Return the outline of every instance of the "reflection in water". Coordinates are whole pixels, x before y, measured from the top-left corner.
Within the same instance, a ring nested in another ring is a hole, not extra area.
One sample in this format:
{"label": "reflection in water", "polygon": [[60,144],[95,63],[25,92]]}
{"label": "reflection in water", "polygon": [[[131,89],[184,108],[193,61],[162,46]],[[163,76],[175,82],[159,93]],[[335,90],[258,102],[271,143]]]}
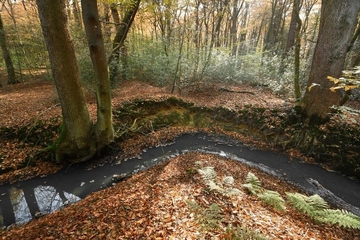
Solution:
{"label": "reflection in water", "polygon": [[45,214],[50,213],[56,210],[61,208],[65,205],[76,202],[82,199],[70,193],[67,193],[62,191],[58,192],[54,187],[50,186],[39,186],[34,189],[35,195],[39,208],[41,214]]}
{"label": "reflection in water", "polygon": [[26,201],[24,192],[20,189],[12,188],[8,191],[10,192],[10,197],[13,208],[13,211],[15,215],[15,220],[17,224],[23,224],[27,222],[32,219],[31,215],[30,210]]}
{"label": "reflection in water", "polygon": [[21,189],[18,189],[14,187],[9,190],[10,196],[11,205],[12,205],[16,224],[23,224],[29,221],[34,217],[50,213],[56,210],[61,208],[65,205],[76,202],[82,199],[70,193],[63,191],[59,191],[52,186],[41,186],[41,185],[29,191],[25,192]]}

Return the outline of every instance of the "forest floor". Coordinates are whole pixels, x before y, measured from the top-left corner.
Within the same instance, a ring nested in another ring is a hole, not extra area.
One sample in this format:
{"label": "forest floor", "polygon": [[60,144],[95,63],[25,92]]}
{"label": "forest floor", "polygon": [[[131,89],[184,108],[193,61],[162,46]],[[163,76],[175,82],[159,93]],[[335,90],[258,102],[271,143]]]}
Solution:
{"label": "forest floor", "polygon": [[[256,197],[245,193],[235,197],[227,197],[209,190],[199,174],[190,170],[196,169],[195,162],[202,161],[207,166],[213,166],[219,176],[233,176],[235,180],[235,187],[241,189],[247,175],[250,171],[258,176],[264,188],[277,191],[285,198],[285,192],[300,192],[294,186],[257,170],[219,156],[191,153],[176,157],[170,161],[133,176],[107,189],[94,193],[77,203],[56,212],[32,221],[22,226],[12,227],[0,233],[1,239],[234,239],[229,228],[248,229],[253,232],[241,231],[245,239],[255,239],[254,233],[273,239],[360,239],[359,231],[347,229],[325,224],[320,224],[288,207],[285,212],[279,212],[266,205]],[[158,99],[175,96],[199,106],[213,107],[218,106],[236,110],[249,105],[270,109],[288,108],[292,106],[292,99],[285,100],[277,96],[267,89],[245,85],[225,86],[218,84],[185,90],[180,93],[169,94],[169,88],[161,88],[138,82],[132,81],[120,85],[113,92],[113,103],[114,107],[137,98],[146,99]],[[36,80],[10,86],[4,85],[0,90],[0,127],[19,128],[23,126],[31,126],[36,122],[59,118],[61,111],[54,85],[50,82]],[[12,182],[31,177],[50,174],[59,170],[65,165],[55,165],[49,162],[38,161],[34,164],[28,164],[28,158],[39,148],[23,142],[7,141],[0,138],[0,166],[4,173],[0,175],[0,183]],[[134,151],[135,146],[142,146],[144,141],[151,141],[156,144],[183,132],[196,130],[178,127],[169,127],[143,136],[138,136],[119,143],[124,151],[129,150]],[[204,216],[213,204],[220,207],[222,217],[215,224]],[[250,137],[240,136],[242,141],[260,148],[271,148],[271,144],[259,141]],[[96,109],[95,99],[90,91],[86,91],[91,114],[95,119]],[[294,157],[299,157],[312,161],[295,150],[291,150],[287,153]],[[198,209],[191,208],[191,202],[197,204]],[[55,131],[49,128],[44,131]],[[208,219],[208,223],[200,220]]]}

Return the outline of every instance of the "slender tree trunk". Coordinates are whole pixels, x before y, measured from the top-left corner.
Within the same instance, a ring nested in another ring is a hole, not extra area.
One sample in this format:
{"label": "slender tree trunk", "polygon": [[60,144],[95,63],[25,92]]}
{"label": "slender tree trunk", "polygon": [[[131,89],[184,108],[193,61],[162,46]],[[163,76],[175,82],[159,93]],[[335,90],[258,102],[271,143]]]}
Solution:
{"label": "slender tree trunk", "polygon": [[102,17],[103,21],[102,25],[104,42],[106,43],[110,43],[111,41],[111,31],[112,25],[110,21],[111,12],[110,8],[110,5],[106,3],[104,3],[102,4],[103,14],[102,12],[103,16]]}
{"label": "slender tree trunk", "polygon": [[306,91],[303,101],[304,106],[304,110],[308,117],[310,122],[318,118],[325,119],[331,111],[329,108],[334,105],[339,107],[340,101],[340,92],[332,92],[328,89],[332,86],[332,82],[327,80],[327,76],[340,77],[344,66],[348,46],[355,29],[360,8],[360,0],[345,0],[341,1],[335,0],[322,0],[319,35],[313,58],[311,70],[307,85],[311,90]]}
{"label": "slender tree trunk", "polygon": [[97,150],[100,150],[114,140],[114,133],[112,123],[111,91],[110,86],[109,73],[104,44],[98,12],[97,5],[97,0],[81,0],[82,12],[82,16],[88,41],[91,58],[97,79],[97,89],[96,93],[97,99],[97,121],[95,125],[95,130],[97,146]]}
{"label": "slender tree trunk", "polygon": [[202,38],[202,21],[200,21],[199,10],[201,3],[202,2],[198,0],[197,2],[196,0],[195,11],[195,16],[194,14],[195,20],[194,42],[195,46],[195,57],[193,68],[193,75],[192,77],[194,81],[196,81],[198,77],[198,73],[200,60],[200,50]]}
{"label": "slender tree trunk", "polygon": [[283,18],[282,18],[285,7],[284,1],[280,0],[273,0],[272,3],[272,9],[271,18],[269,22],[269,25],[264,44],[264,51],[275,51],[276,53],[277,47],[278,49],[277,45],[280,41],[280,37],[281,27],[283,23]]}
{"label": "slender tree trunk", "polygon": [[237,31],[238,25],[237,27],[238,19],[238,18],[242,5],[244,1],[242,1],[241,6],[241,7],[238,7],[238,4],[239,0],[234,0],[233,3],[232,7],[231,22],[230,32],[231,44],[232,48],[231,53],[232,56],[235,56],[237,51]]}
{"label": "slender tree trunk", "polygon": [[118,11],[116,7],[116,4],[112,3],[110,6],[111,15],[113,20],[116,25],[117,28],[119,24],[120,26],[120,19]]}
{"label": "slender tree trunk", "polygon": [[240,27],[241,27],[240,34],[240,40],[239,38],[240,46],[240,50],[239,50],[241,55],[245,55],[247,50],[246,47],[246,42],[247,32],[248,32],[246,29],[248,24],[249,12],[249,8],[250,6],[248,2],[244,2],[243,0],[242,4],[245,3],[245,11],[243,15]]}
{"label": "slender tree trunk", "polygon": [[216,17],[216,22],[215,27],[213,30],[214,43],[215,47],[220,47],[221,45],[220,34],[221,24],[224,18],[227,7],[228,9],[229,0],[224,0],[226,1],[219,1],[218,9],[215,11],[218,12],[218,13]]}
{"label": "slender tree trunk", "polygon": [[294,3],[296,22],[294,49],[294,53],[295,57],[294,62],[294,90],[295,98],[298,103],[300,102],[301,95],[300,86],[300,59],[301,39],[301,30],[302,22],[300,18],[300,0],[294,0]]}
{"label": "slender tree trunk", "polygon": [[10,52],[8,49],[7,44],[6,37],[3,25],[1,14],[0,15],[0,45],[4,59],[5,62],[8,75],[8,84],[14,84],[19,82],[16,78],[15,71],[10,53]]}
{"label": "slender tree trunk", "polygon": [[295,43],[295,38],[297,27],[298,22],[300,5],[301,0],[294,0],[290,23],[287,39],[286,45],[285,48],[285,52],[286,54],[290,52],[290,51],[293,47]]}
{"label": "slender tree trunk", "polygon": [[82,25],[80,9],[79,2],[79,0],[73,0],[72,3],[72,7],[75,23],[78,27],[82,28],[83,25]]}
{"label": "slender tree trunk", "polygon": [[57,162],[61,162],[65,157],[75,162],[89,159],[95,154],[96,150],[95,140],[93,136],[93,126],[87,106],[85,97],[81,87],[80,80],[79,71],[76,59],[75,52],[68,28],[68,22],[65,10],[65,0],[37,0],[39,15],[42,28],[49,55],[53,76],[58,94],[62,109],[63,123],[61,135],[55,144],[56,158]]}
{"label": "slender tree trunk", "polygon": [[271,4],[272,4],[271,11],[271,15],[270,20],[268,24],[268,27],[264,43],[264,52],[269,50],[272,49],[275,44],[275,38],[276,36],[274,34],[276,28],[277,28],[275,19],[278,2],[280,0],[273,0]]}
{"label": "slender tree trunk", "polygon": [[113,84],[115,83],[115,80],[118,73],[118,68],[121,50],[124,44],[124,42],[131,26],[133,22],[138,9],[139,8],[140,0],[133,0],[133,3],[130,9],[126,12],[121,24],[117,30],[117,32],[113,42],[113,49],[110,57],[108,61],[110,68],[110,83]]}

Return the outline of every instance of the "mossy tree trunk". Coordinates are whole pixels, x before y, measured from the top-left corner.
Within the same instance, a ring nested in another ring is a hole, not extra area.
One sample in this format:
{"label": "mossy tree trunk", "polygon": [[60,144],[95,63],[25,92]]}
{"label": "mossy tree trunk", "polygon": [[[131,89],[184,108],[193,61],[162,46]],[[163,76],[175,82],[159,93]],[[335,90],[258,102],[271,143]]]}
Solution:
{"label": "mossy tree trunk", "polygon": [[95,133],[97,141],[97,149],[99,150],[106,145],[113,141],[114,137],[114,133],[112,123],[112,117],[111,94],[109,73],[101,27],[98,14],[97,0],[82,0],[81,2],[83,19],[89,46],[91,58],[97,79],[97,89],[96,93],[97,99],[97,121],[95,125]]}
{"label": "mossy tree trunk", "polygon": [[316,85],[306,92],[303,101],[304,110],[310,122],[314,119],[326,119],[330,111],[330,107],[334,105],[337,106],[340,104],[340,92],[332,92],[328,89],[332,86],[332,82],[327,80],[327,76],[340,77],[344,66],[348,46],[355,29],[360,7],[360,0],[345,0],[341,1],[335,0],[322,0],[319,35],[315,49],[310,74],[307,84],[308,88],[314,84]]}
{"label": "mossy tree trunk", "polygon": [[132,0],[129,8],[126,12],[122,21],[117,30],[115,37],[113,41],[113,47],[112,52],[108,60],[108,61],[110,68],[110,82],[113,86],[114,85],[118,72],[118,67],[120,58],[120,54],[124,45],[124,43],[130,28],[134,20],[136,14],[138,10],[140,2],[140,0]]}
{"label": "mossy tree trunk", "polygon": [[8,49],[7,44],[6,37],[3,25],[1,14],[0,15],[0,45],[4,59],[5,62],[8,75],[8,83],[10,84],[14,84],[19,82],[16,78],[15,71],[10,53],[10,52]]}
{"label": "mossy tree trunk", "polygon": [[65,0],[37,0],[39,15],[42,28],[49,55],[52,72],[62,109],[63,121],[62,133],[55,146],[56,156],[56,160],[59,162],[65,159],[75,161],[82,161],[90,158],[96,153],[96,140],[93,133],[93,126],[87,106],[85,97],[81,87],[80,80],[79,71],[76,59],[74,48],[67,25],[67,18],[65,10]]}

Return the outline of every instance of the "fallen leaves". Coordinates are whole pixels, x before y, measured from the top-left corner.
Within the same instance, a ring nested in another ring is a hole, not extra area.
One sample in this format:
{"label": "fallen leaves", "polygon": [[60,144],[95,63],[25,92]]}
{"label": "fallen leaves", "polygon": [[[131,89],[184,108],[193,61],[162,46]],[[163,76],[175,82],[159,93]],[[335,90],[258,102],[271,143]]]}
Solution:
{"label": "fallen leaves", "polygon": [[246,227],[272,239],[355,239],[360,235],[353,232],[335,227],[325,227],[328,225],[317,225],[308,218],[295,212],[289,208],[286,213],[282,214],[273,210],[251,195],[244,195],[240,198],[223,196],[214,192],[204,192],[206,185],[199,174],[188,175],[186,169],[195,168],[195,161],[206,161],[206,165],[214,166],[219,177],[230,175],[234,177],[235,186],[239,188],[244,182],[248,171],[255,171],[264,186],[267,187],[276,185],[283,192],[296,190],[293,186],[286,184],[266,174],[222,157],[207,154],[189,153],[177,157],[167,163],[162,164],[144,172],[137,174],[113,187],[94,193],[83,200],[62,210],[32,221],[22,227],[15,228],[1,233],[1,239],[8,239],[36,238],[45,239],[89,239],[93,238],[102,239],[198,239],[203,236],[216,238],[220,236],[221,229],[211,229],[201,233],[200,227],[186,203],[188,201],[195,201],[204,207],[208,207],[215,203],[220,206],[224,215],[224,223],[228,222]]}
{"label": "fallen leaves", "polygon": [[[215,171],[221,176],[232,176],[239,189],[249,171],[256,172],[265,188],[276,190],[283,194],[287,191],[297,191],[293,187],[263,173],[226,159],[205,154],[190,153],[176,157],[169,163],[165,163],[125,180],[111,188],[94,193],[83,200],[64,209],[32,221],[24,226],[1,232],[0,238],[5,239],[166,239],[199,239],[203,238],[220,239],[220,230],[201,231],[193,213],[189,211],[186,201],[195,201],[206,208],[215,203],[221,207],[225,217],[224,222],[230,222],[235,226],[245,226],[273,239],[360,239],[359,233],[326,225],[317,225],[310,219],[288,208],[286,213],[281,214],[268,207],[253,196],[243,195],[241,200],[234,197],[223,197],[219,194],[203,191],[206,186],[199,175],[188,170],[195,169],[195,161],[203,161],[210,166],[214,166]],[[60,107],[51,107],[56,103],[54,87],[51,83],[40,83],[37,87],[30,85],[18,85],[12,90],[0,89],[0,126],[26,125],[41,114],[41,120],[60,116]],[[269,108],[283,105],[284,101],[267,91],[247,86],[237,86],[226,92],[218,91],[216,87],[209,91],[198,92],[184,91],[181,98],[194,102],[198,106],[214,107],[219,106],[236,110],[247,104]],[[173,139],[177,135],[194,129],[170,127],[144,136],[137,136],[130,140],[121,143],[121,148],[127,150],[124,154],[129,157],[139,154],[142,149]],[[161,89],[137,82],[127,82],[114,92],[112,101],[114,106],[122,102],[139,97],[163,98],[170,95],[165,93],[166,89]],[[3,150],[0,156],[3,168],[10,167],[15,169],[23,163],[27,155],[37,149],[27,146],[20,148],[17,142],[1,141],[0,146]],[[59,168],[44,162],[37,162],[35,167],[30,166],[0,175],[0,181],[21,179],[26,176],[33,176],[51,173]],[[92,101],[89,105],[92,116],[96,113],[96,104]],[[238,91],[249,91],[255,94],[242,94]],[[295,157],[300,153],[292,150],[291,155]]]}

